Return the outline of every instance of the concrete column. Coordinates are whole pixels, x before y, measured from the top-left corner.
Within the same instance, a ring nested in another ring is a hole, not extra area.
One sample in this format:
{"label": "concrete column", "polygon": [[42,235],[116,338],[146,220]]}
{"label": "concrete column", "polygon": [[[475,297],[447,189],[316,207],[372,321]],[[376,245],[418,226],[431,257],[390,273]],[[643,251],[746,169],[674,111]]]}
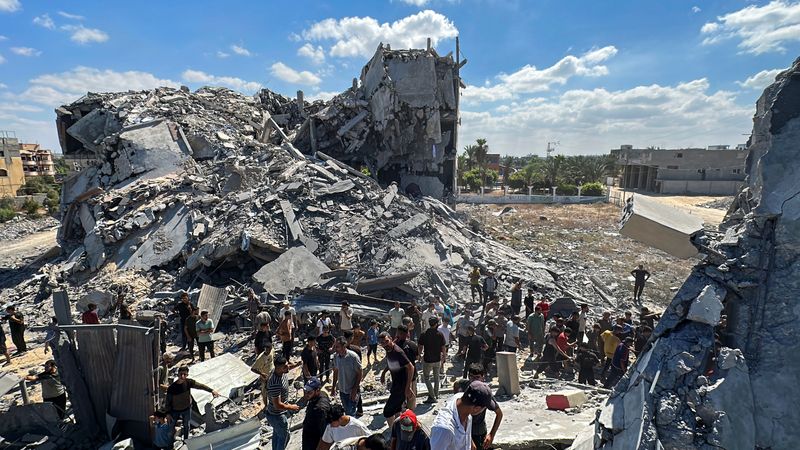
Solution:
{"label": "concrete column", "polygon": [[506,395],[520,395],[519,376],[519,370],[517,364],[517,354],[510,352],[497,352],[496,356],[498,379],[501,388]]}
{"label": "concrete column", "polygon": [[25,380],[22,380],[19,382],[19,386],[22,397],[23,404],[26,405],[30,404],[30,401],[27,389],[27,384]]}
{"label": "concrete column", "polygon": [[637,189],[645,189],[646,187],[645,183],[646,175],[646,171],[647,167],[642,166],[640,167],[639,168],[639,172],[637,182]]}
{"label": "concrete column", "polygon": [[529,186],[528,189],[528,195],[529,197],[532,196],[532,186]]}
{"label": "concrete column", "polygon": [[484,194],[484,186],[481,186],[480,191],[480,195],[483,196]]}

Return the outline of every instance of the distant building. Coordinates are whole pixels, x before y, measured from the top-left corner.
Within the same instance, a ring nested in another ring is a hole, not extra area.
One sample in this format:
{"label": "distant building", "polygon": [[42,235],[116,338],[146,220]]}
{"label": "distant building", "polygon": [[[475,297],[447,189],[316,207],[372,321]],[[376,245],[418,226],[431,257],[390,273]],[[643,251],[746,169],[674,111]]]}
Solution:
{"label": "distant building", "polygon": [[25,178],[21,156],[21,146],[13,132],[8,132],[0,131],[0,197],[16,196],[18,190],[25,182]]}
{"label": "distant building", "polygon": [[610,154],[616,158],[616,164],[621,167],[620,188],[633,189],[665,194],[735,195],[744,183],[745,175],[745,162],[748,152],[738,146],[735,150],[726,145],[715,145],[705,149],[699,148],[677,149],[636,149],[624,144],[620,149],[612,149]]}
{"label": "distant building", "polygon": [[20,153],[25,176],[55,176],[56,173],[52,154],[50,150],[42,149],[39,144],[32,144],[20,143],[21,148]]}

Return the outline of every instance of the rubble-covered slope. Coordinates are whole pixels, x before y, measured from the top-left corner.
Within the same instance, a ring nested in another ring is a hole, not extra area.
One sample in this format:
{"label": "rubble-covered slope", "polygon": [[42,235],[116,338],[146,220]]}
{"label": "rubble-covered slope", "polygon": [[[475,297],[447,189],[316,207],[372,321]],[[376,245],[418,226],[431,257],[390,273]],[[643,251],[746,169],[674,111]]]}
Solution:
{"label": "rubble-covered slope", "polygon": [[249,284],[257,270],[294,246],[304,246],[331,269],[347,268],[356,279],[410,271],[425,273],[409,283],[421,292],[435,292],[452,299],[466,286],[468,264],[523,277],[544,288],[553,288],[553,276],[544,267],[510,248],[477,234],[448,207],[432,197],[413,201],[398,192],[396,184],[383,188],[372,179],[321,153],[314,156],[301,154],[289,142],[294,129],[290,118],[286,120],[286,140],[283,131],[265,139],[261,128],[267,118],[286,113],[295,102],[284,99],[267,104],[268,90],[250,98],[224,89],[205,88],[195,92],[165,88],[148,91],[89,95],[58,110],[70,139],[77,139],[100,162],[65,181],[62,198],[63,222],[59,240],[69,255],[61,274],[89,278],[100,269],[150,271],[162,268],[178,275],[182,286],[199,279],[217,285],[228,284],[232,279]]}
{"label": "rubble-covered slope", "polygon": [[800,401],[800,361],[796,357],[800,348],[800,308],[796,305],[800,294],[800,119],[800,58],[771,85],[758,100],[747,167],[749,182],[736,199],[721,227],[722,238],[698,243],[698,249],[707,246],[705,260],[698,264],[659,322],[648,348],[619,384],[598,417],[594,427],[581,434],[572,448],[579,449],[753,449],[794,449],[800,439],[800,412],[795,405]]}

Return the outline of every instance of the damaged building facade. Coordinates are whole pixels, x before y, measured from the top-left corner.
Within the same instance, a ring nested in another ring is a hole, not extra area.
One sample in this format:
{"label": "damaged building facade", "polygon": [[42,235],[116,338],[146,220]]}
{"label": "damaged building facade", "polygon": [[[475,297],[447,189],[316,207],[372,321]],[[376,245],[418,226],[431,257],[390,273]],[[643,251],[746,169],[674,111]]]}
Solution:
{"label": "damaged building facade", "polygon": [[794,449],[800,439],[800,413],[796,407],[800,394],[797,381],[800,376],[799,343],[800,324],[797,300],[800,295],[800,265],[798,259],[800,240],[800,122],[800,59],[779,75],[758,100],[746,166],[746,185],[738,194],[718,232],[694,235],[695,245],[704,257],[677,293],[658,324],[645,350],[618,385],[592,426],[579,436],[572,448],[578,450],[603,449]]}

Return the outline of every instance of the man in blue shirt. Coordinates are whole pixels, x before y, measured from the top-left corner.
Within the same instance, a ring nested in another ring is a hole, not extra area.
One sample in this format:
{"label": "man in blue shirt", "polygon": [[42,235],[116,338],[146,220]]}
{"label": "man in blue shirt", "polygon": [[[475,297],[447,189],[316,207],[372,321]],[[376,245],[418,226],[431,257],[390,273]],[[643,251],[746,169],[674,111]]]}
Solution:
{"label": "man in blue shirt", "polygon": [[367,351],[367,361],[368,367],[370,364],[370,355],[374,355],[374,358],[376,365],[378,361],[377,356],[378,337],[380,332],[376,319],[370,322],[370,326],[367,331],[368,350]]}
{"label": "man in blue shirt", "polygon": [[629,353],[630,348],[634,341],[633,337],[627,337],[618,345],[611,362],[611,369],[604,385],[605,388],[609,389],[616,385],[616,384],[626,372],[628,367]]}

